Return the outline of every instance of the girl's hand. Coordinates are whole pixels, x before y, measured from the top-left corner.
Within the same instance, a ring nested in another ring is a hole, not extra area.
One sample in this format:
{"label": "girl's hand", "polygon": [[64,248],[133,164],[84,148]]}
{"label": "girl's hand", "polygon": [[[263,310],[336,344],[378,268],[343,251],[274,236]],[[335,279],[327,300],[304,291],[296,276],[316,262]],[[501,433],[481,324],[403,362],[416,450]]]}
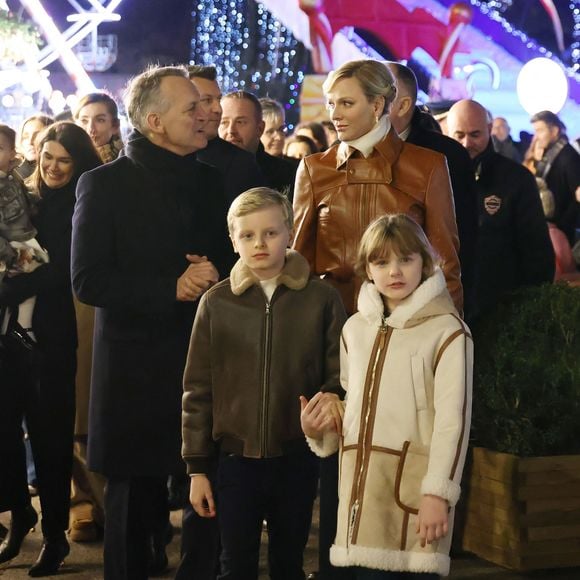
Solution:
{"label": "girl's hand", "polygon": [[338,396],[334,394],[318,392],[309,402],[304,396],[300,396],[301,414],[300,416],[302,429],[306,436],[315,439],[320,439],[325,432],[332,431],[340,433],[342,429],[343,406]]}
{"label": "girl's hand", "polygon": [[421,548],[447,535],[448,531],[448,502],[442,498],[432,495],[424,495],[421,500],[417,521],[416,531],[419,535],[421,540]]}

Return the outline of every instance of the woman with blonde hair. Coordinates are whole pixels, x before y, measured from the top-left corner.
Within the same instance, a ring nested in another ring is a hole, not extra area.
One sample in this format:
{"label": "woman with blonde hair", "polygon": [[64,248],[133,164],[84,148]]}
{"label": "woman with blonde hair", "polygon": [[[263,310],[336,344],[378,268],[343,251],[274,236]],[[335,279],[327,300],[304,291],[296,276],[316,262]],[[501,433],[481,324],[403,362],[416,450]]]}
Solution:
{"label": "woman with blonde hair", "polygon": [[[308,261],[314,274],[324,278],[340,291],[348,315],[356,312],[357,297],[362,281],[356,277],[354,268],[359,242],[369,223],[386,213],[404,213],[413,218],[423,229],[442,261],[442,269],[448,288],[458,310],[462,311],[462,291],[458,253],[458,236],[447,164],[443,155],[402,141],[390,123],[388,113],[396,94],[396,84],[391,72],[383,63],[371,60],[349,61],[329,74],[323,86],[330,118],[337,131],[339,142],[324,152],[305,157],[301,162],[296,176],[294,205],[296,230],[294,246]],[[321,462],[320,570],[324,576],[331,571],[328,555],[336,527],[337,486],[338,470],[335,454]],[[336,403],[337,395],[325,394],[325,404],[331,405]]]}
{"label": "woman with blonde hair", "polygon": [[409,214],[424,228],[429,239],[441,257],[443,270],[450,292],[459,311],[463,308],[458,255],[458,237],[449,176],[444,155],[403,142],[392,127],[387,114],[396,94],[396,85],[392,74],[384,64],[371,60],[348,61],[329,75],[323,86],[330,116],[337,130],[340,143],[323,152],[305,158],[298,169],[295,187],[296,238],[293,246],[307,258],[314,273],[328,279],[341,293],[348,313],[356,311],[356,298],[360,284],[356,279],[353,266],[359,241],[368,224],[381,214],[397,212]]}

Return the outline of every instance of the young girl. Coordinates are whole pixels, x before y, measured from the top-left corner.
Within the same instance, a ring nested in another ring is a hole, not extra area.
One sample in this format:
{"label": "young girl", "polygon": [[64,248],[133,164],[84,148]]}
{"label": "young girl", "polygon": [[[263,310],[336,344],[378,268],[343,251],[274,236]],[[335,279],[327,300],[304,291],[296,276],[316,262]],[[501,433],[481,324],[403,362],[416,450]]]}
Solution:
{"label": "young girl", "polygon": [[422,229],[406,214],[384,215],[372,223],[363,235],[358,252],[356,270],[365,280],[358,299],[358,311],[344,326],[341,345],[341,382],[347,393],[345,409],[339,402],[331,409],[317,394],[309,401],[301,397],[302,427],[314,452],[325,457],[340,447],[340,468],[338,530],[329,556],[333,565],[355,567],[357,579],[436,578],[449,573],[449,558],[454,506],[459,499],[461,474],[467,446],[471,412],[472,342],[469,330],[459,317],[448,292],[442,271],[435,263],[433,251]]}

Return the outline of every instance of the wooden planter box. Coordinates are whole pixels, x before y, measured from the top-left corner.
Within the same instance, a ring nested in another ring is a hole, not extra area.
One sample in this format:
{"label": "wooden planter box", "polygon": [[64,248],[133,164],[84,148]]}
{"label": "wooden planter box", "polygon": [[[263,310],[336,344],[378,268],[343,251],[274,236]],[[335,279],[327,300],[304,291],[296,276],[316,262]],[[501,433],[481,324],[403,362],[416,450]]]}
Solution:
{"label": "wooden planter box", "polygon": [[473,462],[466,497],[466,510],[463,548],[486,560],[517,571],[580,566],[580,455],[530,458],[522,458],[481,448],[473,448]]}

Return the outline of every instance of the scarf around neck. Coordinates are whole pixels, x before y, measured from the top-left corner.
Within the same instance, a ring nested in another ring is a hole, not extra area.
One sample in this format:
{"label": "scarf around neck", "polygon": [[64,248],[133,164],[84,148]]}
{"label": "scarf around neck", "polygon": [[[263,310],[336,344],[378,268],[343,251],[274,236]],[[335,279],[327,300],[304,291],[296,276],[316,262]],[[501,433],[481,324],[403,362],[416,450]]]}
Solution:
{"label": "scarf around neck", "polygon": [[369,157],[373,150],[374,146],[382,140],[391,128],[391,123],[386,114],[384,114],[370,131],[358,138],[350,141],[341,141],[339,148],[339,154],[343,155],[348,158],[349,146],[361,152],[365,158]]}
{"label": "scarf around neck", "polygon": [[553,162],[567,143],[567,139],[560,137],[557,141],[550,146],[545,152],[543,157],[540,161],[536,162],[536,175],[544,179],[546,178],[552,166]]}

